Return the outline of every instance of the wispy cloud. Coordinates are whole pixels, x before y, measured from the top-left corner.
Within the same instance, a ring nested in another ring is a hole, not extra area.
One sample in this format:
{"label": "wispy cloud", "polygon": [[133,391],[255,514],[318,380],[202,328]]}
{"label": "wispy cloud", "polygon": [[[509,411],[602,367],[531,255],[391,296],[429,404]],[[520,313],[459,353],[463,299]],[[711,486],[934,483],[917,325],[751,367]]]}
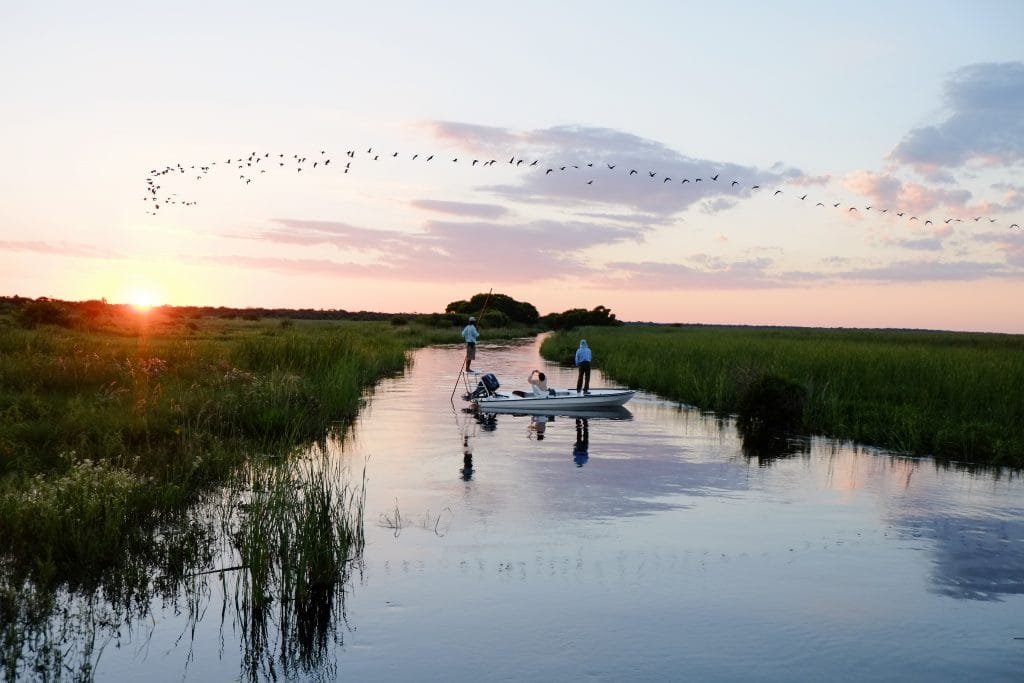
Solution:
{"label": "wispy cloud", "polygon": [[1005,256],[1007,264],[1024,270],[1024,232],[990,232],[982,233],[974,236],[974,240],[991,244]]}
{"label": "wispy cloud", "polygon": [[960,167],[972,161],[987,165],[1009,165],[1024,162],[1024,62],[985,63],[966,66],[954,72],[945,85],[945,103],[949,115],[940,123],[911,130],[891,152],[890,158],[900,164],[908,165],[925,174],[948,168]]}
{"label": "wispy cloud", "polygon": [[942,238],[936,237],[923,237],[921,238],[897,239],[887,239],[883,241],[888,245],[900,247],[906,249],[926,251],[940,251],[943,246],[943,242]]}
{"label": "wispy cloud", "polygon": [[984,261],[943,261],[938,257],[930,260],[899,261],[873,266],[868,266],[844,270],[819,272],[795,271],[780,274],[781,280],[795,284],[801,282],[809,283],[818,282],[860,282],[883,283],[971,281],[998,278],[1021,278],[1021,269],[1002,264]]}
{"label": "wispy cloud", "polygon": [[419,232],[404,232],[359,228],[342,223],[293,219],[275,219],[276,227],[247,234],[233,234],[232,238],[301,246],[331,245],[340,249],[339,260],[345,252],[370,256],[370,263],[314,259],[290,259],[275,257],[266,260],[240,256],[231,260],[238,265],[300,271],[304,269],[342,273],[353,276],[386,276],[409,280],[463,279],[476,280],[495,277],[495,260],[516,265],[500,270],[504,281],[523,282],[589,274],[594,270],[580,255],[593,246],[614,244],[637,239],[637,229],[599,223],[564,221],[537,221],[514,224],[462,221],[427,221]]}
{"label": "wispy cloud", "polygon": [[732,262],[703,255],[694,255],[686,259],[690,263],[636,262],[615,262],[607,264],[607,269],[614,273],[606,284],[611,287],[627,287],[644,290],[695,289],[699,290],[752,289],[785,287],[789,285],[768,271],[774,263],[771,259],[759,258]]}
{"label": "wispy cloud", "polygon": [[675,215],[707,200],[716,200],[704,205],[705,211],[716,211],[733,205],[721,198],[735,199],[749,196],[753,186],[798,182],[805,177],[801,170],[783,167],[766,170],[725,162],[689,157],[661,143],[613,129],[578,126],[564,126],[528,131],[519,131],[436,120],[427,125],[428,130],[440,140],[500,164],[510,164],[524,171],[520,181],[513,184],[490,185],[480,188],[507,201],[565,206],[602,204],[662,218]]}
{"label": "wispy cloud", "polygon": [[62,242],[30,241],[18,241],[0,240],[0,251],[21,252],[29,252],[61,256],[108,259],[109,258],[123,258],[123,254],[86,244]]}
{"label": "wispy cloud", "polygon": [[864,196],[877,207],[920,215],[943,208],[960,215],[965,211],[971,198],[971,192],[961,189],[936,189],[927,187],[918,183],[904,181],[889,173],[876,173],[868,171],[856,171],[845,176],[842,181],[845,188]]}
{"label": "wispy cloud", "polygon": [[428,199],[416,199],[409,202],[411,206],[422,210],[458,216],[497,219],[508,214],[509,210],[504,205],[494,204],[474,203]]}

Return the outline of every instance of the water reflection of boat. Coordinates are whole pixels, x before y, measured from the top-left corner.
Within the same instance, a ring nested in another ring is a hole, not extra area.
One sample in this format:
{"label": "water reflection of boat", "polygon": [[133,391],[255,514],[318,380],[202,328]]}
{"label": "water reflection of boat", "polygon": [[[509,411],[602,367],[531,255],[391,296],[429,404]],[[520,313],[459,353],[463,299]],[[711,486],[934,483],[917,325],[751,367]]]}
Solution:
{"label": "water reflection of boat", "polygon": [[475,391],[465,396],[466,400],[473,401],[482,411],[493,412],[532,414],[565,414],[565,411],[591,410],[622,406],[631,399],[636,391],[630,389],[612,388],[591,389],[587,392],[580,392],[562,389],[549,389],[545,394],[525,393],[498,393],[499,384],[497,378],[492,374],[486,374],[481,378]]}
{"label": "water reflection of boat", "polygon": [[497,404],[486,404],[479,407],[480,413],[492,413],[509,414],[515,416],[540,415],[584,419],[631,420],[634,416],[626,407],[622,406],[593,407],[588,409],[576,409],[553,406],[541,408],[524,408],[519,405]]}

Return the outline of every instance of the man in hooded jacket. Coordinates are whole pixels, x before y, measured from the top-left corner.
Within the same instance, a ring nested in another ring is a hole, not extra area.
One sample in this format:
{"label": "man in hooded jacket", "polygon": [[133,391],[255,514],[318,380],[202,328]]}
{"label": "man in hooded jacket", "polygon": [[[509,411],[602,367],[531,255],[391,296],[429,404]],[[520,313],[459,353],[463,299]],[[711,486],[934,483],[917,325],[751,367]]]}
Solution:
{"label": "man in hooded jacket", "polygon": [[575,354],[575,364],[578,369],[577,392],[578,394],[581,390],[585,393],[589,393],[589,386],[591,370],[592,352],[588,345],[586,339],[580,341],[580,345]]}

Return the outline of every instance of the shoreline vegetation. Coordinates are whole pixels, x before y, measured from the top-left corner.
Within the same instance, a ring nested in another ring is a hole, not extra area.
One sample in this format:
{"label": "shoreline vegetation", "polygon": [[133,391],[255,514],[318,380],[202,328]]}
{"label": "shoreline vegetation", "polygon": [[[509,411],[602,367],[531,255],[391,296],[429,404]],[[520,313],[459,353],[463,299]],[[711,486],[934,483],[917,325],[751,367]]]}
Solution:
{"label": "shoreline vegetation", "polygon": [[[2,568],[16,567],[37,577],[89,575],[95,567],[108,564],[124,551],[125,540],[143,521],[158,522],[162,511],[180,509],[229,478],[234,470],[252,458],[275,458],[347,430],[375,382],[406,369],[411,349],[435,343],[460,343],[457,328],[425,326],[404,321],[255,319],[165,308],[142,311],[106,304],[101,316],[46,300],[47,308],[26,326],[24,309],[0,313],[0,537],[5,539]],[[487,330],[491,338],[511,338],[531,333],[526,329]]]}
{"label": "shoreline vegetation", "polygon": [[615,328],[585,328],[553,334],[544,341],[540,350],[544,358],[570,365],[579,339],[584,337],[595,350],[595,364],[613,381],[720,415],[741,415],[753,392],[769,380],[784,390],[795,388],[802,397],[794,425],[800,433],[820,435],[919,456],[929,456],[939,463],[1024,468],[1024,335],[901,330],[629,325]]}
{"label": "shoreline vegetation", "polygon": [[[325,652],[327,631],[337,622],[322,610],[343,610],[344,585],[351,570],[362,559],[364,479],[326,458],[328,440],[343,438],[378,381],[408,368],[411,349],[439,343],[461,344],[462,314],[418,316],[318,311],[281,311],[162,307],[143,309],[105,303],[0,298],[0,539],[0,668],[12,681],[27,672],[75,671],[88,680],[95,651],[69,652],[62,635],[79,613],[95,628],[96,591],[111,597],[114,612],[97,621],[116,625],[140,619],[155,596],[174,603],[186,595],[184,609],[192,610],[201,577],[236,575],[234,605],[254,650],[244,653],[245,668],[276,667],[266,633],[277,619],[300,625],[291,657],[307,664]],[[526,326],[487,327],[488,339],[520,338],[538,332]]]}

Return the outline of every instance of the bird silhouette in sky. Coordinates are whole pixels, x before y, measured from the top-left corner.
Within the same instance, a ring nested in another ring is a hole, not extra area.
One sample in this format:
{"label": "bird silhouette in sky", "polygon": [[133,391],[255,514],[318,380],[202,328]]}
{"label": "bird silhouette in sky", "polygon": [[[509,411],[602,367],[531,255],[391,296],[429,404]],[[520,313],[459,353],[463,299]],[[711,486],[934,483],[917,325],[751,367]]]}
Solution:
{"label": "bird silhouette in sky", "polygon": [[[186,170],[191,172],[189,180],[204,182],[212,170],[225,166],[243,171],[239,178],[246,185],[252,184],[253,180],[263,180],[272,177],[273,165],[268,169],[262,161],[276,157],[278,170],[293,166],[302,175],[330,172],[332,165],[328,148],[323,148],[313,162],[304,154],[287,154],[254,151],[209,162],[187,164],[176,162],[149,170],[143,199],[152,210],[146,213],[154,215],[157,209],[174,205],[191,206],[197,202],[182,200],[153,182],[157,177],[185,175]],[[578,170],[582,167],[593,168],[602,164],[612,172],[621,165],[610,162],[579,161],[575,163],[570,162],[540,167],[546,176],[557,170]],[[990,225],[999,222],[995,217],[981,215],[959,217],[952,215],[941,221],[946,225],[971,221],[978,223],[984,218]],[[539,166],[540,158],[529,161],[512,153],[508,160],[510,166],[524,171]],[[662,185],[668,189],[673,177],[650,168],[647,173],[650,180],[662,176]],[[912,216],[905,218],[906,212],[893,209],[893,216],[910,221],[924,220],[924,225],[933,226],[933,221]],[[472,159],[471,167],[490,167],[498,162],[494,159],[487,161],[478,158]],[[432,161],[435,155],[415,153],[404,157],[413,161],[423,158],[425,162]],[[847,206],[847,213],[876,210],[875,206]],[[681,178],[680,185],[703,182],[704,177]],[[375,162],[381,160],[381,154],[374,154],[374,147],[368,146],[365,153]],[[403,158],[401,150],[395,150],[390,155],[384,154],[385,159],[397,160]],[[344,151],[348,159],[354,159],[356,153],[353,148]],[[720,171],[707,176],[713,182],[720,180]],[[730,189],[743,185],[738,178],[729,183]],[[771,193],[774,198],[786,192],[779,187]],[[342,173],[348,174],[351,169],[351,161],[346,163]],[[626,176],[639,175],[638,169],[630,168]],[[804,192],[797,198],[806,201],[812,193]],[[1014,222],[1009,226],[1015,230],[1020,230],[1020,222]],[[876,214],[888,214],[889,208],[877,209]],[[748,187],[753,191],[761,190],[759,183]],[[815,206],[826,207],[826,201],[816,201]],[[843,202],[829,202],[835,208],[839,208]],[[454,164],[459,163],[459,157],[455,156],[449,160]],[[584,181],[588,186],[594,183],[594,177]],[[259,169],[259,173],[254,175],[254,169]]]}

